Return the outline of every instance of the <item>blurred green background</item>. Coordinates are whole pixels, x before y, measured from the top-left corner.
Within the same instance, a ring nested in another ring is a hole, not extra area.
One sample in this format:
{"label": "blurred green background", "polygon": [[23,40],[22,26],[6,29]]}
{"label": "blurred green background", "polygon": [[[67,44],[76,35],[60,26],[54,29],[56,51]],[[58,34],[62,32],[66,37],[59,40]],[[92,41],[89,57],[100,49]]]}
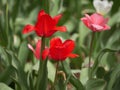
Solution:
{"label": "blurred green background", "polygon": [[[30,83],[34,83],[33,76],[33,72],[35,75],[37,68],[38,70],[38,66],[36,63],[38,62],[33,55],[33,53],[28,49],[27,44],[30,43],[34,46],[36,41],[39,37],[36,37],[35,33],[31,33],[23,36],[22,31],[23,27],[27,24],[35,24],[37,15],[42,6],[42,0],[0,0],[0,90],[13,90],[10,88],[14,88],[16,87],[14,83],[17,83],[17,86],[21,86],[23,87],[19,90],[25,90],[26,87],[29,90],[34,90],[33,88],[29,89],[29,86],[33,84]],[[75,40],[76,44],[76,46],[74,52],[80,55],[81,56],[75,59],[68,59],[67,61],[67,65],[71,67],[72,73],[73,75],[80,74],[77,78],[81,81],[84,86],[90,88],[87,90],[93,90],[93,87],[95,88],[94,90],[119,90],[120,86],[120,52],[112,53],[105,53],[104,55],[99,61],[97,69],[96,74],[97,79],[89,81],[92,82],[87,84],[86,83],[88,79],[87,73],[88,67],[88,59],[89,49],[91,38],[91,34],[92,32],[87,28],[83,24],[80,20],[84,15],[86,13],[91,14],[95,12],[95,8],[93,6],[93,0],[49,0],[49,4],[50,8],[49,7],[50,15],[54,16],[60,13],[64,14],[58,25],[65,25],[67,28],[67,32],[63,33],[59,32],[55,33],[53,37],[55,36],[60,37],[64,39],[71,39]],[[103,32],[100,32],[96,33],[93,48],[94,51],[92,55],[92,63],[94,63],[95,59],[98,55],[98,54],[102,49],[107,48],[116,50],[120,50],[120,1],[116,0],[113,0],[113,6],[109,14],[108,14],[104,17],[109,17],[109,23],[108,23],[111,27],[111,29],[107,31]],[[54,63],[53,61],[49,61],[48,66],[50,71],[48,75],[49,81],[53,83],[55,68]],[[47,43],[49,46],[49,40],[51,39],[47,39]],[[74,84],[71,89],[69,90],[74,90]],[[8,88],[6,89],[2,89],[3,87]],[[30,78],[25,78],[28,77]],[[97,83],[99,84],[94,84]]]}

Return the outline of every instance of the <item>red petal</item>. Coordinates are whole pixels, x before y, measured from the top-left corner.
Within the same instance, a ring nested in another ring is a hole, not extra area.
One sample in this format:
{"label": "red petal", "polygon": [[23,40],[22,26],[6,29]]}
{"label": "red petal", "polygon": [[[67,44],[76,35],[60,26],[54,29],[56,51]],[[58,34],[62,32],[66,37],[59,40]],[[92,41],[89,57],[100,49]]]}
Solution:
{"label": "red petal", "polygon": [[58,30],[62,32],[65,32],[67,30],[65,26],[57,26],[52,29],[54,30]]}
{"label": "red petal", "polygon": [[34,26],[28,24],[28,25],[25,26],[22,32],[24,34],[34,31],[35,27],[34,29]]}
{"label": "red petal", "polygon": [[39,20],[41,16],[46,14],[44,10],[41,10],[38,14],[38,20]]}
{"label": "red petal", "polygon": [[42,53],[42,60],[45,60],[47,57],[49,53],[49,48],[46,48]]}
{"label": "red petal", "polygon": [[63,44],[65,48],[66,48],[64,52],[67,54],[71,53],[73,50],[75,46],[75,44],[73,40],[66,40]]}
{"label": "red petal", "polygon": [[36,43],[35,55],[37,59],[40,59],[40,54],[41,44],[41,40],[37,40],[39,41]]}
{"label": "red petal", "polygon": [[[36,30],[36,32],[38,35],[39,36],[49,36],[51,32],[52,30],[53,32],[52,28],[55,26],[53,21],[51,17],[50,16],[46,14],[47,15],[44,15],[40,17],[39,18],[39,19],[36,24],[35,26]],[[53,34],[53,33],[52,32],[52,34]]]}
{"label": "red petal", "polygon": [[68,56],[68,57],[73,58],[79,57],[79,55],[70,53]]}
{"label": "red petal", "polygon": [[55,24],[57,24],[60,19],[61,19],[62,15],[63,14],[60,14],[56,16],[52,19],[55,20]]}
{"label": "red petal", "polygon": [[55,46],[63,44],[62,43],[61,39],[59,38],[52,38],[50,41],[50,47],[54,47]]}

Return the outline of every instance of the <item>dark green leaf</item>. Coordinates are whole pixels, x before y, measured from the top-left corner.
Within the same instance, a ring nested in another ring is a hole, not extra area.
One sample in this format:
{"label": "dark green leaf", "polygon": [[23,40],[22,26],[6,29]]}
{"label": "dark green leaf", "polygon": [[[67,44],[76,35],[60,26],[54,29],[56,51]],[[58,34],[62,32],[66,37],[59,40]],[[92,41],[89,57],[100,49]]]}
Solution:
{"label": "dark green leaf", "polygon": [[90,81],[89,79],[86,85],[86,90],[104,90],[106,83],[104,80],[100,79],[91,79]]}

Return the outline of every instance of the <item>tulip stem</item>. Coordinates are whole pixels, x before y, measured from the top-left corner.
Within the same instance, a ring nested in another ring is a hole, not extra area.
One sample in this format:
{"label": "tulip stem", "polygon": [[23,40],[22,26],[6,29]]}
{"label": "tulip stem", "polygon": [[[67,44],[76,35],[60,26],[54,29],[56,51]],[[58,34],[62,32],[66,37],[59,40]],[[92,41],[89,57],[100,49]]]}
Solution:
{"label": "tulip stem", "polygon": [[53,90],[55,90],[55,86],[57,79],[57,74],[59,65],[59,61],[58,61],[56,66],[56,70],[55,75],[53,86]]}
{"label": "tulip stem", "polygon": [[44,60],[43,62],[42,57],[42,53],[45,47],[45,37],[42,37],[41,40],[41,45],[40,54],[41,52],[40,57],[40,62],[39,67],[38,76],[36,84],[36,90],[46,90],[47,86],[47,60]]}
{"label": "tulip stem", "polygon": [[89,57],[89,67],[88,65],[89,69],[88,72],[89,76],[89,80],[92,76],[91,75],[90,69],[91,71],[91,59],[93,48],[92,49],[93,45],[93,44],[95,33],[96,32],[92,32],[92,36],[90,44],[90,48]]}

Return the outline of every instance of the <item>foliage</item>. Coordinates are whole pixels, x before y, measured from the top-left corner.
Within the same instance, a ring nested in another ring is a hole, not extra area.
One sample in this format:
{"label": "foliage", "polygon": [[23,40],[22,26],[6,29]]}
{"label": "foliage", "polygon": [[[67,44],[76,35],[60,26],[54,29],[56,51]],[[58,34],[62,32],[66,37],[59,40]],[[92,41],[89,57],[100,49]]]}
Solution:
{"label": "foliage", "polygon": [[[49,11],[50,15],[54,16],[60,13],[63,13],[63,17],[59,24],[59,25],[63,25],[67,26],[67,33],[60,33],[58,32],[53,35],[61,38],[66,39],[70,38],[76,41],[76,47],[74,52],[81,56],[75,59],[68,59],[60,64],[60,70],[66,74],[66,82],[62,77],[61,82],[65,84],[58,83],[58,87],[61,86],[65,87],[65,89],[71,86],[72,90],[118,90],[120,86],[120,62],[120,17],[119,19],[120,13],[120,9],[119,11],[120,6],[118,0],[113,0],[114,3],[111,12],[104,17],[109,17],[109,24],[112,28],[108,31],[102,32],[101,33],[97,32],[95,36],[95,39],[93,43],[93,48],[94,52],[92,54],[92,60],[93,66],[91,69],[91,73],[92,79],[88,79],[88,63],[89,49],[92,33],[91,35],[91,31],[87,29],[80,20],[86,12],[87,13],[91,14],[96,11],[93,6],[93,0],[49,0]],[[34,24],[38,13],[44,6],[41,2],[45,0],[0,0],[0,90],[34,90],[36,79],[38,75],[39,61],[35,59],[32,52],[28,49],[27,44],[29,43],[35,46],[36,39],[38,39],[34,33],[23,35],[21,34],[23,27],[27,24]],[[55,62],[49,59],[48,66],[48,77],[49,81],[47,86],[49,90],[49,86],[53,84],[55,75]],[[45,81],[44,77],[42,80]],[[46,43],[49,45],[49,42]],[[49,41],[49,39],[46,40]],[[58,90],[60,89],[55,89]]]}

